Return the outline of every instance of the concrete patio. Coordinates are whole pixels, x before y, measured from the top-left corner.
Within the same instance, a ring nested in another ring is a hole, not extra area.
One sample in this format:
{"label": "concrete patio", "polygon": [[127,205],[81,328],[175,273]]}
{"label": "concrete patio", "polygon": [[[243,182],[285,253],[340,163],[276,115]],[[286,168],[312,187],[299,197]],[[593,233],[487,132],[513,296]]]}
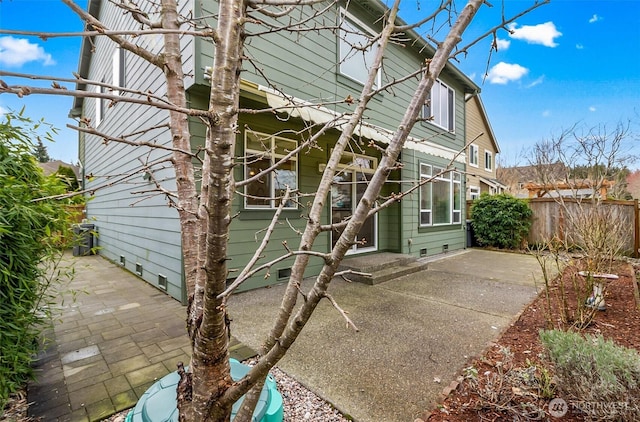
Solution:
{"label": "concrete patio", "polygon": [[[279,367],[357,421],[411,421],[429,409],[471,356],[477,355],[511,323],[515,317],[535,296],[534,278],[540,271],[536,259],[530,256],[473,249],[429,260],[426,270],[371,286],[337,279],[331,285],[330,292],[359,328],[359,333],[349,329],[340,315],[329,303],[321,303],[310,322]],[[177,361],[189,361],[189,348],[184,326],[185,308],[178,302],[116,265],[96,256],[74,258],[76,275],[70,287],[79,292],[76,301],[65,300],[60,319],[55,322],[48,346],[38,358],[36,372],[38,379],[29,386],[30,414],[46,421],[95,421],[132,406],[153,382],[176,368]],[[233,336],[238,339],[233,348],[234,357],[243,360],[259,346],[279,305],[284,285],[234,295],[230,301]]]}

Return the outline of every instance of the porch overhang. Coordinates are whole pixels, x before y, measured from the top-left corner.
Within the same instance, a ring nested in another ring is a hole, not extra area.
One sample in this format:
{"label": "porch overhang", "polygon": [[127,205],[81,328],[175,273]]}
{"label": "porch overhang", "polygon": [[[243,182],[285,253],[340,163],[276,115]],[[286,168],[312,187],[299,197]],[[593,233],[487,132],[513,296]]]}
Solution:
{"label": "porch overhang", "polygon": [[[243,80],[241,85],[246,92],[261,93],[269,106],[277,113],[282,113],[294,118],[299,118],[309,123],[319,125],[328,125],[332,128],[342,131],[351,114],[338,112],[321,105],[316,104],[291,96],[285,95],[270,88]],[[413,150],[436,156],[452,161],[465,164],[466,158],[465,153],[442,146],[430,141],[409,136],[404,144],[404,148]],[[389,144],[394,135],[393,131],[361,121],[354,130],[354,136],[363,137],[384,144]]]}

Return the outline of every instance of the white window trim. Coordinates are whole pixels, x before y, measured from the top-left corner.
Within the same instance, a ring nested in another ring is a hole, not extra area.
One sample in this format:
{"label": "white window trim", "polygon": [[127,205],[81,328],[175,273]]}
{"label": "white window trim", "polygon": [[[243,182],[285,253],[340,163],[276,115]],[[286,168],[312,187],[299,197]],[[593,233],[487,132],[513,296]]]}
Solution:
{"label": "white window trim", "polygon": [[[462,195],[462,174],[453,170],[439,176],[433,178],[434,181],[446,181],[450,183],[449,195],[450,207],[449,223],[434,223],[433,204],[433,189],[431,189],[431,209],[422,209],[421,207],[422,201],[420,196],[419,201],[419,211],[418,220],[420,227],[452,226],[461,224],[462,198],[461,196],[459,199],[460,208],[456,209],[454,197],[455,193],[455,184],[458,184],[458,195]],[[424,178],[431,178],[434,171],[433,166],[425,163],[419,163],[419,176],[421,181]],[[422,220],[421,216],[422,212],[430,212],[429,224],[422,224]],[[428,168],[430,174],[424,173],[422,171],[423,166]],[[422,195],[422,190],[420,190],[420,195]]]}
{"label": "white window trim", "polygon": [[[113,54],[112,59],[112,85],[115,87],[121,87],[121,88],[125,86],[125,71],[124,52],[125,50],[117,46]],[[119,95],[119,90],[115,89],[113,90],[114,95]]]}
{"label": "white window trim", "polygon": [[481,191],[479,186],[469,186],[469,192],[470,198],[471,200],[479,198],[481,194]]}
{"label": "white window trim", "polygon": [[[376,157],[350,152],[343,152],[341,158],[347,157],[351,159],[352,164],[346,164],[339,162],[336,169],[354,174],[360,173],[363,174],[374,174],[378,167],[378,160]],[[369,247],[359,248],[355,245],[347,250],[346,255],[352,255],[369,252],[377,251],[379,247],[378,240],[378,213],[373,215],[374,221],[373,246]],[[372,168],[362,167],[352,163],[357,163],[359,158],[371,163]],[[351,194],[355,199],[355,183],[352,183],[351,187],[352,191]],[[335,236],[333,230],[331,236]],[[333,147],[330,152],[333,153]],[[333,237],[330,241],[333,242]]]}
{"label": "white window trim", "polygon": [[[99,97],[95,98],[95,127],[99,126],[103,119],[103,109],[102,107],[103,103],[103,99]],[[100,95],[103,91],[101,86],[95,86],[95,92]]]}
{"label": "white window trim", "polygon": [[[493,170],[494,165],[493,160],[493,153],[490,151],[485,150],[485,171],[492,172]],[[487,156],[490,159],[488,160],[487,161]]]}
{"label": "white window trim", "polygon": [[[365,31],[369,35],[375,37],[377,32],[347,11],[347,10],[341,7],[339,16],[340,18],[339,26],[341,27],[345,20],[348,24],[357,26],[361,30]],[[338,72],[343,76],[360,84],[364,84],[367,80],[361,80],[357,77],[344,72],[342,68],[343,63],[341,47],[343,41],[340,36],[341,28],[338,31]],[[374,87],[379,87],[381,84],[381,71],[378,70]],[[370,70],[371,69],[367,69],[367,75]],[[365,67],[367,67],[367,63],[365,63]]]}
{"label": "white window trim", "polygon": [[[254,153],[258,155],[265,154],[267,151],[259,151],[247,148],[247,134],[252,133],[263,139],[270,138],[271,142],[269,154],[269,159],[274,160],[272,163],[284,157],[286,154],[279,154],[275,153],[276,140],[280,139],[284,141],[297,144],[296,140],[292,139],[250,130],[246,130],[244,134],[244,151],[245,157],[250,153]],[[244,208],[248,210],[274,210],[278,207],[275,203],[275,199],[270,199],[270,205],[252,205],[247,203],[247,196],[244,199]],[[299,170],[298,155],[296,154],[288,159],[295,162],[296,186],[299,182]],[[270,198],[274,198],[275,188],[274,178],[276,169],[267,176],[271,179],[271,185],[269,195]],[[294,201],[294,206],[287,207],[283,207],[284,210],[294,210],[298,209],[298,205],[297,201]],[[246,178],[246,162],[243,166],[244,175]],[[245,193],[248,186],[245,186]]]}
{"label": "white window trim", "polygon": [[428,122],[452,134],[456,132],[456,93],[454,89],[447,84],[438,79],[437,78],[432,87],[428,97],[427,101],[431,101],[432,97],[433,89],[437,86],[443,86],[452,92],[452,127],[450,128],[443,126],[438,122],[437,122],[433,113],[433,104],[431,104],[429,108],[431,113],[428,117],[425,112],[426,108],[426,103],[423,107],[423,118]]}
{"label": "white window trim", "polygon": [[[474,144],[470,144],[469,147],[469,164],[470,166],[478,168],[479,166],[479,149],[478,145]],[[472,160],[475,155],[475,164]],[[472,153],[475,152],[475,154]]]}

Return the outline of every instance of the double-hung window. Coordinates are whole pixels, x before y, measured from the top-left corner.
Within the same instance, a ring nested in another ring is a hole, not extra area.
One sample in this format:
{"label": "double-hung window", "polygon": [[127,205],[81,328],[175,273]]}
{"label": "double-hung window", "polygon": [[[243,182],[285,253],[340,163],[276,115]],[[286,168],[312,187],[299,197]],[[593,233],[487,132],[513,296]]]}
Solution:
{"label": "double-hung window", "polygon": [[489,151],[485,151],[485,170],[489,172],[491,172],[493,168],[493,154]]}
{"label": "double-hung window", "polygon": [[[339,34],[339,72],[343,75],[351,79],[364,84],[373,65],[378,49],[378,43],[375,39],[375,32],[359,21],[342,9],[340,15],[341,18]],[[375,86],[380,86],[380,72],[378,71],[376,77]]]}
{"label": "double-hung window", "polygon": [[461,176],[460,172],[448,171],[445,172],[443,168],[433,166],[426,164],[420,164],[420,175],[421,181],[432,178],[432,180],[423,184],[420,189],[420,226],[455,224],[461,223],[461,206],[462,202],[461,193]]}
{"label": "double-hung window", "polygon": [[[259,177],[245,187],[245,207],[249,209],[273,209],[279,206],[287,187],[293,190],[297,189],[297,153],[283,161],[274,170]],[[297,144],[294,140],[246,130],[245,135],[245,175],[246,179],[253,177],[268,169],[280,161],[296,149]],[[292,198],[284,205],[284,209],[297,209],[297,202]]]}
{"label": "double-hung window", "polygon": [[474,167],[478,167],[479,163],[479,149],[477,145],[473,144],[472,144],[470,145],[469,146],[469,164]]}
{"label": "double-hung window", "polygon": [[423,117],[438,126],[450,132],[455,132],[455,91],[437,79],[433,85],[431,91],[423,108]]}

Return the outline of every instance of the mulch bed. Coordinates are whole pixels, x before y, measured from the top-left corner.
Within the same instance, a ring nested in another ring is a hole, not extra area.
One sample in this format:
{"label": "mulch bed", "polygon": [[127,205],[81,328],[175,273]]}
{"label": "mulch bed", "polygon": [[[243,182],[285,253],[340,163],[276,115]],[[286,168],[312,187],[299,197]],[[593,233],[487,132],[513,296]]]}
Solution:
{"label": "mulch bed", "polygon": [[[543,399],[527,390],[518,388],[509,388],[510,393],[507,401],[499,401],[505,408],[487,404],[487,382],[494,382],[489,389],[496,389],[496,374],[513,369],[531,368],[532,365],[549,368],[538,334],[543,329],[567,327],[558,311],[561,307],[557,299],[560,283],[559,276],[550,291],[552,313],[549,315],[547,299],[544,291],[525,309],[519,317],[482,356],[470,361],[467,368],[476,368],[478,376],[476,383],[469,381],[463,376],[469,372],[462,371],[458,386],[446,396],[438,406],[423,417],[425,421],[436,422],[540,420],[582,421],[587,418],[572,405],[566,415],[559,419],[549,416],[549,399]],[[636,273],[640,268],[628,263],[621,263],[615,271],[619,278],[608,283],[605,291],[606,311],[598,311],[587,327],[581,331],[586,334],[600,335],[624,347],[640,350],[640,304],[638,300],[638,281]],[[570,266],[563,273],[562,280],[565,284],[567,295],[570,315],[575,312],[577,302],[573,289],[569,287],[578,270],[577,266]],[[536,409],[543,409],[543,414],[530,414],[528,418],[524,417],[521,405],[532,402]],[[505,347],[511,352],[510,358],[505,359]],[[482,397],[477,392],[482,391]]]}

